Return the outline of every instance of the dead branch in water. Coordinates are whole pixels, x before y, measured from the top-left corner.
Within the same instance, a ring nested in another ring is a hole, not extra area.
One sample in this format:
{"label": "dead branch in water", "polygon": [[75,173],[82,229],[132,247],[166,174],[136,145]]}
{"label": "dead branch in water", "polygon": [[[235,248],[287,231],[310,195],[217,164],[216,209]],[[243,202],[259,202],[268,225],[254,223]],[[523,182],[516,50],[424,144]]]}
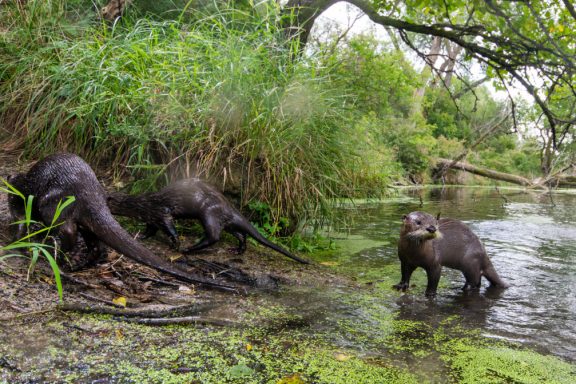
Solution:
{"label": "dead branch in water", "polygon": [[[503,181],[531,188],[545,189],[551,187],[557,187],[572,188],[576,187],[576,176],[560,174],[558,172],[544,179],[539,178],[531,180],[521,176],[497,171],[463,162],[439,158],[436,162],[435,173],[439,174],[450,169],[460,170],[481,176],[496,180]],[[573,165],[564,168],[564,170],[570,169]]]}
{"label": "dead branch in water", "polygon": [[441,170],[454,169],[461,170],[481,176],[490,178],[496,180],[508,182],[528,187],[538,187],[538,185],[533,183],[531,180],[523,177],[511,174],[500,172],[477,166],[464,162],[447,159],[438,159],[436,165],[436,169],[443,169]]}

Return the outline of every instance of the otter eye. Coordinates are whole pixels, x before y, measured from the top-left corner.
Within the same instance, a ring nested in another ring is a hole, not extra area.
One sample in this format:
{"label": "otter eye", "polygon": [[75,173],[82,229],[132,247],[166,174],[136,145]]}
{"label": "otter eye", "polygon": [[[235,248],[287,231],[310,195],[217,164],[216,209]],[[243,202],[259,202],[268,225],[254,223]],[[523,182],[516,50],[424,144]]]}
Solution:
{"label": "otter eye", "polygon": [[416,223],[417,225],[421,225],[421,221],[417,220]]}

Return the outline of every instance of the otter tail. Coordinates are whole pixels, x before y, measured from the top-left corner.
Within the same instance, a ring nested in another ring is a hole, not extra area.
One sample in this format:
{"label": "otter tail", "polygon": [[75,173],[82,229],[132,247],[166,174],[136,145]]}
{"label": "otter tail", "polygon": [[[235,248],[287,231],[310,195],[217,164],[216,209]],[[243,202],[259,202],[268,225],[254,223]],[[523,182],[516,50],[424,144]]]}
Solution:
{"label": "otter tail", "polygon": [[309,261],[301,258],[292,254],[283,248],[273,243],[260,234],[256,228],[246,219],[242,217],[241,223],[239,223],[239,227],[258,242],[263,245],[268,247],[290,258],[303,264],[310,264]]}
{"label": "otter tail", "polygon": [[153,253],[131,237],[129,233],[121,227],[108,210],[101,210],[94,212],[84,216],[90,218],[82,220],[81,224],[86,227],[97,236],[99,240],[103,242],[118,252],[125,255],[131,259],[148,266],[171,275],[180,280],[192,283],[197,283],[221,290],[237,292],[236,288],[229,286],[220,284],[215,280],[188,273],[171,264]]}
{"label": "otter tail", "polygon": [[490,261],[488,261],[488,265],[486,265],[483,269],[482,273],[485,278],[490,282],[491,286],[498,288],[508,288],[510,285],[501,279]]}

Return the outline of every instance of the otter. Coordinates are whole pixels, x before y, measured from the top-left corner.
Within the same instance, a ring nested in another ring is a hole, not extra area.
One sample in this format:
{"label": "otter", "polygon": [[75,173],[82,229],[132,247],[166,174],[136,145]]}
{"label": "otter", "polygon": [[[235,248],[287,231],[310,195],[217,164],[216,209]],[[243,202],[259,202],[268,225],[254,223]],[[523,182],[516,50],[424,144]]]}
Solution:
{"label": "otter", "polygon": [[494,287],[507,288],[508,284],[499,277],[486,253],[484,248],[478,237],[461,221],[453,219],[435,217],[427,213],[415,211],[404,216],[398,244],[398,254],[401,264],[401,281],[392,288],[404,291],[408,288],[411,275],[418,266],[426,270],[428,280],[426,292],[426,296],[435,296],[441,273],[442,266],[459,270],[463,273],[466,280],[463,290],[479,289],[481,285],[481,277],[484,276]]}
{"label": "otter", "polygon": [[[65,153],[51,155],[35,163],[27,173],[21,173],[11,177],[8,181],[26,197],[34,195],[32,206],[32,219],[50,225],[60,202],[71,196],[75,196],[75,201],[64,209],[58,219],[59,224],[54,230],[56,235],[60,240],[63,251],[78,251],[78,245],[83,241],[88,249],[101,253],[103,248],[102,242],[122,254],[136,261],[171,275],[180,280],[229,291],[237,291],[232,287],[220,284],[215,280],[193,275],[179,269],[157,256],[133,239],[120,225],[111,214],[106,202],[106,193],[89,165],[77,155]],[[9,194],[9,207],[14,222],[24,216],[24,203],[18,195]],[[18,235],[22,235],[22,228],[18,228]],[[83,237],[80,242],[78,236]]]}
{"label": "otter", "polygon": [[236,251],[239,255],[246,251],[246,236],[249,235],[261,244],[301,263],[308,264],[308,261],[294,255],[263,237],[245,217],[213,186],[197,178],[179,180],[154,193],[146,193],[135,196],[122,193],[111,193],[108,198],[108,204],[112,213],[117,215],[130,217],[146,223],[146,229],[143,235],[144,238],[152,236],[160,229],[168,236],[174,248],[179,249],[178,237],[174,224],[174,219],[182,218],[193,219],[199,219],[204,229],[204,237],[195,244],[183,250],[186,255],[207,247],[219,241],[222,230],[227,231],[238,239],[239,245]]}

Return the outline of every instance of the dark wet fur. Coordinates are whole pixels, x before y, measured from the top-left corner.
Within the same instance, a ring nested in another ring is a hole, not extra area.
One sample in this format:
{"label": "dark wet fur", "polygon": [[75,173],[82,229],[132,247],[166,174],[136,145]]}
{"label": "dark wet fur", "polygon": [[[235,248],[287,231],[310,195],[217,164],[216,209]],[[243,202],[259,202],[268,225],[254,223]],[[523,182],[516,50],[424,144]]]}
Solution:
{"label": "dark wet fur", "polygon": [[[202,284],[227,290],[235,290],[234,288],[225,286],[213,280],[191,274],[177,268],[154,254],[132,238],[115,220],[106,204],[106,194],[89,165],[76,155],[63,153],[49,156],[33,165],[27,173],[19,174],[9,179],[10,183],[26,196],[33,195],[32,218],[50,226],[59,202],[65,200],[67,196],[74,196],[76,201],[63,210],[59,220],[64,223],[55,229],[55,235],[59,237],[64,251],[79,251],[78,244],[78,236],[82,236],[82,240],[88,249],[101,249],[104,243],[119,252],[136,261],[172,275],[183,281]],[[14,195],[9,195],[9,205],[13,220],[20,220],[24,214],[24,205],[22,200]]]}
{"label": "dark wet fur", "polygon": [[159,230],[163,231],[170,239],[174,248],[179,248],[178,236],[174,224],[174,219],[199,219],[205,231],[204,237],[200,241],[182,251],[186,253],[191,253],[204,249],[220,240],[221,232],[225,230],[235,236],[239,242],[239,246],[236,251],[241,255],[246,249],[246,235],[250,236],[261,244],[301,263],[309,262],[292,254],[283,248],[271,242],[260,234],[254,227],[236,208],[231,205],[221,192],[214,187],[197,178],[179,180],[169,185],[160,191],[153,193],[147,193],[135,196],[119,193],[110,194],[108,204],[112,213],[133,218],[146,223],[145,237],[152,236]]}
{"label": "dark wet fur", "polygon": [[509,286],[497,274],[480,241],[467,226],[458,220],[443,218],[439,220],[431,215],[423,212],[413,212],[404,217],[398,245],[398,252],[401,263],[402,279],[394,288],[405,291],[408,287],[411,275],[418,266],[426,270],[428,278],[428,283],[426,295],[435,296],[441,272],[441,267],[445,266],[462,271],[466,279],[465,289],[480,289],[481,279],[483,275],[494,287],[505,288]]}

